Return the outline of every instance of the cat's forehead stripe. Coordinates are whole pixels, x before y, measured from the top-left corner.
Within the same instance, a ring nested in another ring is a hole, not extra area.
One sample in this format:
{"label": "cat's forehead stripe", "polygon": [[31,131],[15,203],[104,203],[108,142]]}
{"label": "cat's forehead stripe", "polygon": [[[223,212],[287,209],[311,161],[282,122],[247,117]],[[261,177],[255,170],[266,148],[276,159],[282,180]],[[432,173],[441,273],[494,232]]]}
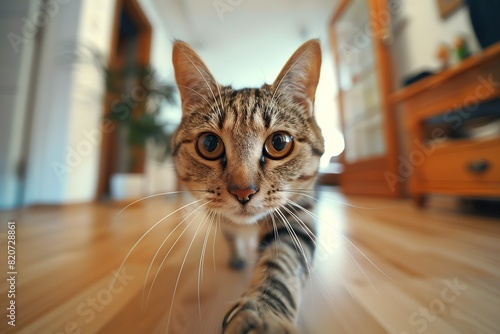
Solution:
{"label": "cat's forehead stripe", "polygon": [[[263,114],[261,96],[262,95],[259,89],[255,89],[245,88],[247,89],[233,90],[226,92],[226,98],[222,100],[226,102],[224,106],[223,119],[219,125],[227,123],[226,126],[231,127],[239,126],[259,128],[262,125],[266,124],[271,121],[269,119],[267,123],[263,118]],[[265,122],[260,122],[262,118]]]}

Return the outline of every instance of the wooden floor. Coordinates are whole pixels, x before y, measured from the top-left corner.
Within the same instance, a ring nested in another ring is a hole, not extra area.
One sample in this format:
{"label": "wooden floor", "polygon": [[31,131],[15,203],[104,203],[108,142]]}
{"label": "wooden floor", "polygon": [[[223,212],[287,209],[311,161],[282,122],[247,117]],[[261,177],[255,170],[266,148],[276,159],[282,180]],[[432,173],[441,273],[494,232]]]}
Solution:
{"label": "wooden floor", "polygon": [[[226,245],[215,225],[209,225],[200,215],[190,224],[195,214],[178,225],[196,204],[168,217],[140,239],[153,225],[183,203],[174,196],[149,199],[116,215],[121,208],[115,205],[84,205],[49,208],[35,208],[17,212],[0,212],[1,240],[1,333],[219,333],[223,314],[248,283],[250,270],[235,273],[227,268]],[[323,334],[338,333],[500,333],[500,219],[460,214],[442,201],[431,201],[430,208],[418,212],[410,202],[368,198],[346,197],[334,191],[325,191],[320,194],[321,238],[315,262],[315,270],[304,294],[299,322],[301,333]],[[16,328],[7,325],[6,245],[7,221],[12,219],[17,222]],[[122,269],[118,272],[121,263],[139,239]],[[168,254],[159,272],[160,264]]]}

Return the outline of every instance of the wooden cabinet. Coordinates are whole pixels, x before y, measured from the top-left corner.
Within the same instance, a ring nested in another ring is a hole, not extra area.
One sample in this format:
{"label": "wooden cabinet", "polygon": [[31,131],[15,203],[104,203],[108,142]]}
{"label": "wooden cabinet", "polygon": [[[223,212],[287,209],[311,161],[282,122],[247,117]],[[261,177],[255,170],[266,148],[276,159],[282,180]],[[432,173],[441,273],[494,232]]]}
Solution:
{"label": "wooden cabinet", "polygon": [[380,195],[396,197],[401,195],[400,183],[392,184],[387,181],[386,174],[397,173],[397,157],[398,153],[394,115],[389,97],[392,91],[392,78],[390,52],[386,44],[390,37],[390,13],[387,0],[342,0],[331,19],[330,26],[330,43],[337,71],[338,99],[341,115],[342,126],[346,147],[341,157],[341,163],[345,166],[339,182],[344,192],[349,194]]}
{"label": "wooden cabinet", "polygon": [[[422,80],[393,94],[390,98],[394,104],[399,104],[404,108],[405,124],[409,132],[411,145],[408,160],[413,171],[410,176],[409,189],[417,204],[423,205],[427,194],[436,193],[463,196],[500,197],[500,135],[487,138],[474,138],[454,140],[446,139],[437,134],[433,139],[425,129],[426,122],[434,117],[441,117],[446,124],[433,130],[436,134],[445,132],[444,128],[452,123],[466,122],[473,117],[480,103],[493,100],[500,97],[500,42],[480,54],[465,60],[458,66]],[[463,112],[451,117],[450,111],[458,109]]]}

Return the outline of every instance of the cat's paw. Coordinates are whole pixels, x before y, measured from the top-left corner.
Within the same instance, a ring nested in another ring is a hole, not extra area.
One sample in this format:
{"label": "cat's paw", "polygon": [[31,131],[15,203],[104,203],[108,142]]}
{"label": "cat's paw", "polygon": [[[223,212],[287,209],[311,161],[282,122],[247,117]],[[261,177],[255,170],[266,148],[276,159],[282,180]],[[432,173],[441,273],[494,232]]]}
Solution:
{"label": "cat's paw", "polygon": [[222,329],[222,334],[299,334],[293,323],[284,315],[280,316],[276,314],[262,303],[243,297],[237,304],[230,309],[223,320]]}

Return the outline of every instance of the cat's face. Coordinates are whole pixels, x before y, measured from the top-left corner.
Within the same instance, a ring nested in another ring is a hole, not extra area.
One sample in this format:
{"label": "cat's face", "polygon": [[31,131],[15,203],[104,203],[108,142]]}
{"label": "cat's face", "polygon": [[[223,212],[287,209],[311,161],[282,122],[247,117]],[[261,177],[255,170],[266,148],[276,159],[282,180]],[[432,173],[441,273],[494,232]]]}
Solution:
{"label": "cat's face", "polygon": [[315,182],[320,158],[324,150],[321,133],[314,119],[313,110],[314,96],[318,80],[321,55],[318,41],[313,40],[306,43],[298,49],[285,66],[273,85],[265,85],[257,89],[235,90],[227,86],[220,86],[197,55],[186,43],[178,42],[174,43],[173,61],[183,106],[183,119],[173,139],[174,160],[178,176],[197,198],[206,200],[206,207],[220,213],[235,224],[248,224],[254,222],[285,204],[295,197],[293,193],[309,187]]}

